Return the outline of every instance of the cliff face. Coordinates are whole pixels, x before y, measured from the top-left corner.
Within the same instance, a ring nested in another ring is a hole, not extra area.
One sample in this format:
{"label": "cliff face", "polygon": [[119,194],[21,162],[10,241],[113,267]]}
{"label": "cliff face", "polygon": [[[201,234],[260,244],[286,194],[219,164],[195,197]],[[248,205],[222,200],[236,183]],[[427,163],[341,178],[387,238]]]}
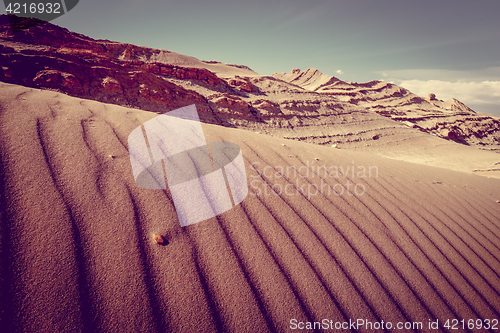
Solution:
{"label": "cliff face", "polygon": [[246,128],[283,137],[321,144],[333,144],[343,147],[355,148],[381,145],[411,137],[429,134],[468,145],[480,145],[483,149],[498,150],[500,143],[500,122],[498,118],[478,114],[457,100],[441,101],[433,97],[424,99],[399,86],[381,81],[362,83],[345,82],[312,69],[304,71],[295,69],[288,73],[277,73],[272,76],[261,76],[245,66],[225,64],[214,61],[201,61],[195,58],[168,51],[103,40],[95,40],[49,23],[44,24],[13,34],[7,19],[4,15],[0,21],[0,81],[36,88],[54,90],[73,96],[161,113],[195,103],[204,122],[233,127]]}

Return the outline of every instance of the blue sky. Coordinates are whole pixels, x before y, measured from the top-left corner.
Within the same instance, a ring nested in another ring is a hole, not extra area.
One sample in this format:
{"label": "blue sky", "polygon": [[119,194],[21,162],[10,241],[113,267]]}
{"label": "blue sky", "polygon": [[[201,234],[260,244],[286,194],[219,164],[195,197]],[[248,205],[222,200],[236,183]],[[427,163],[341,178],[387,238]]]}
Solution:
{"label": "blue sky", "polygon": [[288,72],[294,68],[306,69],[311,67],[344,80],[362,82],[381,79],[403,85],[418,94],[425,96],[432,91],[441,99],[458,98],[478,111],[500,114],[500,0],[477,0],[473,1],[441,0],[398,1],[388,0],[343,0],[339,1],[317,0],[254,0],[250,1],[228,0],[186,0],[178,1],[148,0],[137,1],[129,0],[80,0],[79,4],[67,14],[52,22],[59,25],[94,38],[108,39],[175,51],[202,59],[247,65],[259,73],[269,75],[275,72]]}

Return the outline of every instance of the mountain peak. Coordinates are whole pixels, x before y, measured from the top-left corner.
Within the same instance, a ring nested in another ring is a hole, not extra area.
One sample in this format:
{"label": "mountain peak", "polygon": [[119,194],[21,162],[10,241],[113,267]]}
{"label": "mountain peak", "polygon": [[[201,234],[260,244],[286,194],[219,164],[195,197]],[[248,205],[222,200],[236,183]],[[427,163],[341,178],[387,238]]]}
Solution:
{"label": "mountain peak", "polygon": [[304,71],[295,68],[289,73],[277,73],[273,74],[273,77],[284,81],[301,87],[307,90],[316,91],[323,87],[334,83],[335,82],[340,81],[338,78],[325,74],[314,68],[310,68]]}

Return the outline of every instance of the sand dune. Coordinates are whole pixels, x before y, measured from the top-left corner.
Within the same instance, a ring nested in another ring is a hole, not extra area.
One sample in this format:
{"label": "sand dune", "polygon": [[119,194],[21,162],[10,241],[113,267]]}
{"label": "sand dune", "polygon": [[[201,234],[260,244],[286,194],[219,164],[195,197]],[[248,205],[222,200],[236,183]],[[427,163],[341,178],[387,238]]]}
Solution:
{"label": "sand dune", "polygon": [[[423,322],[423,331],[445,331],[442,325],[449,319],[500,319],[500,180],[374,156],[370,154],[286,140],[248,131],[203,124],[207,141],[229,141],[240,145],[245,159],[250,193],[241,205],[217,217],[181,229],[169,191],[140,189],[133,180],[127,148],[127,137],[133,129],[156,114],[70,97],[62,94],[0,83],[0,194],[1,212],[0,324],[5,332],[292,332],[291,323],[330,320],[334,323],[360,319],[375,322]],[[155,243],[151,235],[159,233],[169,242],[164,247]],[[429,320],[439,320],[440,330],[427,330]],[[361,326],[358,331],[380,331]]]}

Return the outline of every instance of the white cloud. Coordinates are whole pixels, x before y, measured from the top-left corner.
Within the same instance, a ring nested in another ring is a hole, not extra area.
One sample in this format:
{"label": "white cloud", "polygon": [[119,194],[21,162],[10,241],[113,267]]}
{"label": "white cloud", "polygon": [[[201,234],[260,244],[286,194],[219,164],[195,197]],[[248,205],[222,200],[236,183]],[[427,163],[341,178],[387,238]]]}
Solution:
{"label": "white cloud", "polygon": [[434,93],[438,99],[448,100],[452,98],[456,98],[466,104],[496,104],[500,106],[500,81],[466,82],[455,82],[436,80],[429,80],[425,81],[421,80],[403,80],[398,84],[420,96],[426,97],[430,93]]}
{"label": "white cloud", "polygon": [[343,71],[339,69],[339,70],[336,71],[336,73],[340,75],[344,74],[344,72]]}

